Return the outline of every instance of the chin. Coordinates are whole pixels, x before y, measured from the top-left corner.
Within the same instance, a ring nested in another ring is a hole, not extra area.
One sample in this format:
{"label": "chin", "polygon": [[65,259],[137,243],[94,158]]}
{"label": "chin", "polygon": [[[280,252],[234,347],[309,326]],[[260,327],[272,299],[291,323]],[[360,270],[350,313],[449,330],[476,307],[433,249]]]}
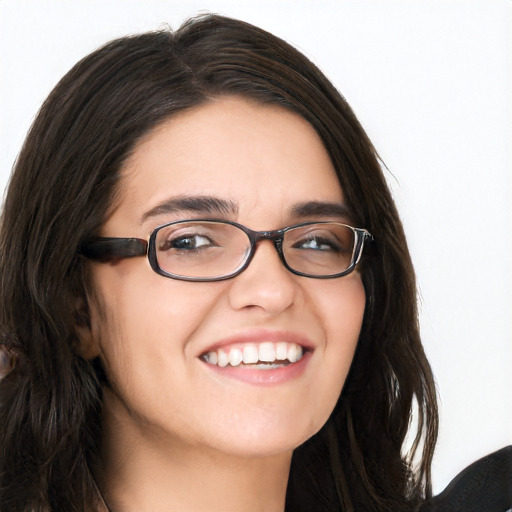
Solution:
{"label": "chin", "polygon": [[[228,435],[224,432],[218,434],[217,441],[217,450],[233,455],[247,458],[254,457],[271,457],[283,454],[290,454],[320,430],[324,423],[307,421],[301,422],[299,418],[292,422],[288,419],[280,424],[274,420],[262,423],[261,421],[239,423],[238,429]],[[209,445],[214,440],[209,437]]]}

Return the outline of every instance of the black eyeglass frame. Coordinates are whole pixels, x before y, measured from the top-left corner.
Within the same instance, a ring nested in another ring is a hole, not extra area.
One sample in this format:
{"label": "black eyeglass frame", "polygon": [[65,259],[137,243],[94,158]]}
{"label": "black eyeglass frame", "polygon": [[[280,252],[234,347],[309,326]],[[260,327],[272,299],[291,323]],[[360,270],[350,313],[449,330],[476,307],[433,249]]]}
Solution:
{"label": "black eyeglass frame", "polygon": [[[353,227],[340,222],[330,221],[309,221],[277,230],[265,231],[255,231],[231,220],[199,219],[177,220],[157,227],[152,232],[148,240],[137,238],[97,237],[85,242],[80,248],[79,253],[87,258],[104,263],[140,256],[147,256],[151,267],[157,274],[173,279],[197,282],[212,282],[230,279],[236,277],[248,267],[255,253],[258,243],[264,240],[271,240],[285,268],[295,275],[317,279],[330,279],[345,276],[354,270],[361,258],[365,242],[373,242],[374,238],[366,229]],[[156,254],[156,238],[159,230],[178,223],[182,224],[191,223],[219,223],[234,226],[241,230],[248,236],[250,243],[250,250],[241,266],[234,271],[226,275],[213,277],[192,277],[175,274],[166,271],[159,266]],[[320,225],[323,224],[337,224],[350,229],[354,234],[354,246],[350,266],[343,271],[332,275],[312,275],[295,270],[289,266],[284,255],[282,245],[285,233],[294,229],[311,225]]]}

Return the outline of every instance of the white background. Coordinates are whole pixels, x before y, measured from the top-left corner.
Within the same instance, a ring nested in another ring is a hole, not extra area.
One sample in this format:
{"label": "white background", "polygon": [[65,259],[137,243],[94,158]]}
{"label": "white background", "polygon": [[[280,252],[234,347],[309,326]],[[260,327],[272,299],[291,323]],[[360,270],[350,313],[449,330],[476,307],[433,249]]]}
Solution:
{"label": "white background", "polygon": [[441,430],[434,466],[434,491],[439,492],[457,472],[478,457],[512,442],[512,71],[512,0],[335,0],[219,1],[41,0],[0,0],[0,191],[5,187],[10,169],[36,111],[55,83],[78,59],[113,37],[161,27],[164,22],[176,28],[184,19],[201,11],[217,12],[250,21],[290,41],[315,61],[348,99],[390,171],[388,178],[403,218],[417,272],[421,298],[421,322],[425,348],[435,371],[441,404]]}

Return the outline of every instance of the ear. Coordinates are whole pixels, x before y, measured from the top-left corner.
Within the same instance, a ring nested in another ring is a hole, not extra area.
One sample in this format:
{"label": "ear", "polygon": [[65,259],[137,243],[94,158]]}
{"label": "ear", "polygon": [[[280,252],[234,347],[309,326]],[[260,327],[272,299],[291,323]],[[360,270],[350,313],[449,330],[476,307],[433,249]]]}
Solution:
{"label": "ear", "polygon": [[4,346],[5,345],[0,344],[0,381],[10,373],[15,367],[17,362],[17,358],[13,351]]}
{"label": "ear", "polygon": [[94,318],[93,320],[88,302],[83,297],[76,300],[74,316],[75,322],[75,329],[78,340],[77,351],[80,356],[87,360],[91,360],[99,356],[100,350],[99,336],[97,334],[97,329],[94,329]]}

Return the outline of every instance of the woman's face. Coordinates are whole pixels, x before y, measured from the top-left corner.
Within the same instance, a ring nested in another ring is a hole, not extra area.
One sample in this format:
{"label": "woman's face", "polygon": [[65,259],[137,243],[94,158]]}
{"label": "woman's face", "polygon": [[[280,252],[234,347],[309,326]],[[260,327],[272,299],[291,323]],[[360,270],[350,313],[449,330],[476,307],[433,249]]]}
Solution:
{"label": "woman's face", "polygon": [[[124,259],[114,264],[92,263],[94,298],[92,306],[91,356],[100,355],[112,388],[105,393],[105,411],[120,433],[137,442],[165,443],[177,450],[198,448],[242,456],[261,456],[289,452],[316,433],[327,420],[339,396],[351,363],[361,326],[365,304],[365,292],[358,271],[337,279],[313,279],[294,275],[284,267],[271,241],[262,241],[247,269],[235,278],[216,282],[185,282],[156,275],[145,258]],[[314,129],[301,117],[281,107],[263,105],[237,98],[221,98],[175,116],[141,140],[123,169],[119,198],[102,230],[102,236],[146,238],[156,227],[171,221],[206,217],[235,221],[255,230],[272,230],[311,220],[351,221],[333,206],[344,204],[343,194],[328,155]],[[204,360],[207,353],[249,355],[274,350],[293,354],[299,346],[304,354],[295,364],[220,366]]]}

